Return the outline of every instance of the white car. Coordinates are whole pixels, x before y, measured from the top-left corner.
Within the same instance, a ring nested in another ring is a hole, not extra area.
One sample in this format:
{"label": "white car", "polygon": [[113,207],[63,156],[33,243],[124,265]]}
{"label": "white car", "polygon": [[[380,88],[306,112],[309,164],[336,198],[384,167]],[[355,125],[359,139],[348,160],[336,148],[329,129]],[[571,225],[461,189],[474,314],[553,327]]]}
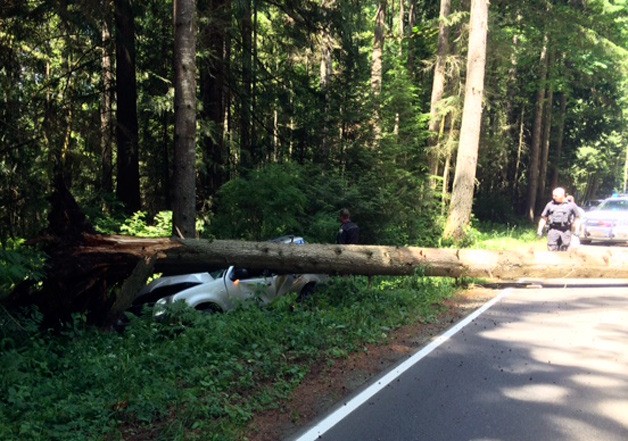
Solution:
{"label": "white car", "polygon": [[598,199],[589,199],[591,200],[587,200],[583,203],[582,207],[585,211],[589,211],[594,209],[604,200]]}
{"label": "white car", "polygon": [[[266,305],[276,298],[290,292],[296,292],[300,299],[308,297],[319,283],[326,281],[330,277],[320,274],[280,274],[267,270],[254,270],[233,266],[210,273],[208,272],[162,277],[151,282],[142,289],[136,298],[134,306],[141,309],[141,305],[154,303],[153,313],[157,316],[164,313],[167,305],[179,301],[183,301],[188,305],[198,310],[210,312],[220,312],[232,310],[242,303],[250,300]],[[301,244],[306,242],[300,236],[281,236],[272,242]]]}
{"label": "white car", "polygon": [[628,197],[621,197],[607,198],[591,211],[587,212],[583,221],[581,236],[580,240],[582,244],[588,244],[593,241],[610,242],[628,242]]}

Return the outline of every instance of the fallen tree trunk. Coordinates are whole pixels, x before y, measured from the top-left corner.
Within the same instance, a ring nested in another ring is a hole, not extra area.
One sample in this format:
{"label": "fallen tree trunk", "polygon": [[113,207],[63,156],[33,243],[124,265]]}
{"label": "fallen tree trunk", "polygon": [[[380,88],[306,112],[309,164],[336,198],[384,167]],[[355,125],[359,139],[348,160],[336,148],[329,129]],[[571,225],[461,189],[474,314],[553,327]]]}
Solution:
{"label": "fallen tree trunk", "polygon": [[[524,278],[628,278],[628,249],[615,247],[585,247],[566,252],[539,251],[532,248],[513,251],[497,251],[462,249],[438,249],[414,247],[315,244],[291,245],[263,242],[154,239],[83,234],[81,240],[59,247],[52,256],[44,291],[37,302],[48,316],[62,319],[72,312],[87,312],[95,323],[111,322],[116,313],[125,310],[152,270],[168,274],[210,271],[235,265],[258,269],[268,269],[286,273],[308,273],[370,275],[413,275],[484,278],[490,281],[515,281]],[[54,244],[48,244],[48,249],[55,249]]]}
{"label": "fallen tree trunk", "polygon": [[584,247],[565,252],[553,252],[528,249],[501,251],[360,245],[340,245],[318,244],[289,245],[266,242],[186,240],[170,239],[142,239],[119,236],[106,236],[86,235],[86,246],[81,253],[112,254],[129,254],[138,258],[156,255],[156,271],[178,272],[183,268],[188,272],[237,265],[259,269],[263,268],[286,272],[367,275],[410,275],[418,273],[428,276],[487,278],[493,280],[513,281],[526,277],[551,278],[628,278],[628,249],[615,247]]}

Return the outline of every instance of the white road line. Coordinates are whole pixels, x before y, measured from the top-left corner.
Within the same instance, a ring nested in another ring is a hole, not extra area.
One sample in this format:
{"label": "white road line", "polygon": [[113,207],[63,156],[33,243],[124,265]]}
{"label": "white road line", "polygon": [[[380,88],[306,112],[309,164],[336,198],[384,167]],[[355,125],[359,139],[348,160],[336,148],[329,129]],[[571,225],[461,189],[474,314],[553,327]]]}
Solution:
{"label": "white road line", "polygon": [[357,395],[343,406],[326,417],[294,441],[313,441],[318,439],[326,432],[385,387],[418,362],[437,348],[496,303],[505,297],[511,292],[511,288],[507,288],[495,297],[444,333],[438,337],[426,346]]}

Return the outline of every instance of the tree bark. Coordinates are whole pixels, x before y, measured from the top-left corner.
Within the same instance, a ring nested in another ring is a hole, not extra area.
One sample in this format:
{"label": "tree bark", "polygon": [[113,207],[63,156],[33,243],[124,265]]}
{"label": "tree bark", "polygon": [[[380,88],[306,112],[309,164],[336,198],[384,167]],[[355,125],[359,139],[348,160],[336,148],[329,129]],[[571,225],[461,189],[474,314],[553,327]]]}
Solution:
{"label": "tree bark", "polygon": [[382,87],[383,73],[383,52],[385,39],[386,23],[386,18],[387,0],[380,0],[376,14],[375,20],[374,41],[374,45],[372,54],[371,75],[371,89],[375,96],[379,96]]}
{"label": "tree bark", "polygon": [[537,196],[539,173],[540,149],[542,129],[543,113],[545,98],[547,67],[547,35],[544,41],[539,60],[540,67],[539,82],[537,91],[535,115],[530,150],[530,157],[528,171],[527,216],[530,221],[535,221],[535,211]]}
{"label": "tree bark", "polygon": [[547,197],[546,189],[546,185],[548,181],[548,166],[550,154],[553,112],[553,89],[550,72],[552,71],[553,58],[551,49],[548,53],[548,85],[546,90],[545,109],[543,113],[543,128],[539,169],[539,181],[537,193],[536,208],[536,212],[542,211]]}
{"label": "tree bark", "polygon": [[[451,0],[440,0],[439,24],[438,43],[436,62],[434,69],[430,106],[430,117],[428,130],[430,134],[429,147],[430,147],[429,162],[429,171],[432,176],[438,175],[439,153],[437,148],[438,140],[438,133],[440,129],[440,123],[441,117],[438,113],[438,104],[441,100],[443,96],[445,88],[446,66],[446,58],[449,52],[449,27],[446,21],[450,13],[451,5]],[[436,180],[432,179],[431,183],[435,189]]]}
{"label": "tree bark", "polygon": [[374,99],[373,126],[373,148],[378,149],[382,133],[381,108],[380,97],[383,81],[383,54],[385,41],[386,25],[387,0],[379,0],[379,3],[375,19],[374,42],[373,46],[371,68],[371,89]]}
{"label": "tree bark", "polygon": [[251,137],[252,129],[251,98],[253,79],[252,65],[253,43],[252,15],[251,0],[244,0],[241,4],[240,28],[242,45],[242,68],[241,75],[242,87],[240,101],[240,113],[239,117],[240,127],[240,152],[241,164],[244,169],[253,169],[258,163],[259,159],[255,146],[252,145]]}
{"label": "tree bark", "polygon": [[103,3],[102,44],[102,56],[101,60],[102,74],[101,108],[100,107],[101,133],[101,152],[100,189],[105,193],[113,193],[113,143],[114,135],[113,108],[115,84],[112,62],[112,48],[111,29],[112,13],[113,9],[111,0],[105,0]]}
{"label": "tree bark", "polygon": [[518,123],[519,128],[518,132],[516,156],[514,167],[514,175],[511,184],[511,192],[513,200],[517,200],[521,190],[520,189],[519,181],[521,174],[522,162],[522,158],[525,145],[525,106],[522,105]]}
{"label": "tree bark", "polygon": [[539,173],[539,182],[537,196],[536,212],[542,211],[543,207],[545,204],[544,198],[548,197],[547,184],[548,167],[551,147],[551,138],[552,116],[553,111],[552,106],[553,96],[553,92],[550,88],[547,92],[547,97],[544,115],[544,119],[543,138],[540,158]]}
{"label": "tree bark", "polygon": [[[533,248],[516,250],[493,251],[487,250],[359,245],[307,244],[295,246],[268,242],[186,239],[148,239],[114,235],[110,236],[84,234],[84,246],[77,250],[75,256],[98,258],[104,261],[109,257],[113,261],[122,256],[135,263],[153,256],[156,272],[179,273],[224,268],[230,265],[237,265],[257,269],[269,269],[283,272],[366,275],[412,275],[418,272],[426,276],[487,278],[493,280],[513,281],[526,277],[561,278],[607,277],[618,278],[628,277],[628,250],[620,247],[583,247],[564,252],[537,251]],[[129,273],[134,269],[134,265],[128,268]]]}
{"label": "tree bark", "polygon": [[117,150],[117,179],[116,194],[118,198],[124,205],[128,213],[132,213],[141,209],[139,169],[138,134],[137,101],[135,35],[134,17],[131,2],[127,0],[115,0],[116,50],[116,93],[117,101],[116,126]]}
{"label": "tree bark", "polygon": [[173,234],[180,234],[186,237],[195,237],[196,205],[195,169],[196,123],[196,0],[174,0],[175,41],[175,64],[174,68],[175,76],[175,135],[173,191]]}
{"label": "tree bark", "polygon": [[212,132],[208,135],[202,135],[201,142],[204,166],[200,171],[200,186],[198,194],[204,201],[214,195],[227,180],[228,176],[228,153],[226,149],[224,140],[225,124],[225,85],[227,60],[225,59],[231,7],[231,0],[203,0],[199,5],[200,10],[204,17],[209,20],[209,24],[203,28],[199,34],[199,44],[202,50],[207,50],[208,54],[200,68],[200,91],[202,104],[201,118],[209,123],[209,127]]}
{"label": "tree bark", "polygon": [[523,143],[522,132],[524,128],[523,121],[523,117],[525,113],[525,105],[516,106],[516,96],[518,80],[518,50],[520,43],[522,14],[518,12],[515,14],[516,20],[515,32],[512,38],[510,60],[510,66],[508,70],[508,80],[506,84],[508,88],[505,114],[507,119],[508,129],[506,133],[509,138],[511,149],[510,160],[508,164],[508,176],[506,180],[508,183],[510,193],[513,197],[513,200],[519,200],[519,178]]}
{"label": "tree bark", "polygon": [[472,206],[481,128],[482,106],[486,57],[486,49],[488,18],[488,0],[473,0],[471,6],[470,30],[464,103],[452,196],[449,213],[443,236],[458,241],[464,238],[466,229],[470,221]]}
{"label": "tree bark", "polygon": [[[320,65],[320,86],[324,101],[324,108],[322,114],[321,137],[320,142],[314,152],[314,163],[329,165],[331,151],[330,147],[333,143],[333,129],[334,125],[331,116],[333,113],[331,106],[332,95],[331,91],[333,71],[333,49],[335,44],[333,36],[330,29],[325,28],[321,31],[320,40],[320,54],[321,58]],[[324,0],[323,7],[327,9],[331,9],[335,7],[335,0]]]}
{"label": "tree bark", "polygon": [[623,185],[622,187],[623,193],[626,193],[628,185],[628,149],[627,147],[626,152],[624,165],[623,172]]}
{"label": "tree bark", "polygon": [[551,187],[554,188],[559,185],[560,175],[560,171],[562,163],[562,150],[564,138],[564,133],[566,117],[567,103],[567,92],[564,91],[560,93],[560,106],[557,125],[556,144],[554,151],[554,158],[550,165],[551,169]]}
{"label": "tree bark", "polygon": [[405,6],[405,0],[400,0],[399,3],[398,25],[399,35],[399,40],[400,44],[399,55],[403,55],[403,42],[405,35],[406,30],[405,25],[405,13],[406,15]]}
{"label": "tree bark", "polygon": [[[407,59],[407,67],[409,72],[415,72],[416,69],[415,64],[416,63],[415,56],[413,49],[413,45],[414,39],[410,37],[408,42]],[[412,30],[416,23],[416,0],[411,0],[410,3],[408,13],[408,29]]]}

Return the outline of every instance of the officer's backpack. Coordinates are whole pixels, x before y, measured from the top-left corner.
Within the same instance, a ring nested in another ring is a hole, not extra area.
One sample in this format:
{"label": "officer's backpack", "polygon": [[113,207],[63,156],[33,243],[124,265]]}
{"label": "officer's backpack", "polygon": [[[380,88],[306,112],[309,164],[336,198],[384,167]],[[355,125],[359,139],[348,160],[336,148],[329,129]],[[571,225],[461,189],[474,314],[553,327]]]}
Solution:
{"label": "officer's backpack", "polygon": [[571,224],[571,203],[562,203],[555,206],[549,217],[549,222],[551,226],[566,227]]}

